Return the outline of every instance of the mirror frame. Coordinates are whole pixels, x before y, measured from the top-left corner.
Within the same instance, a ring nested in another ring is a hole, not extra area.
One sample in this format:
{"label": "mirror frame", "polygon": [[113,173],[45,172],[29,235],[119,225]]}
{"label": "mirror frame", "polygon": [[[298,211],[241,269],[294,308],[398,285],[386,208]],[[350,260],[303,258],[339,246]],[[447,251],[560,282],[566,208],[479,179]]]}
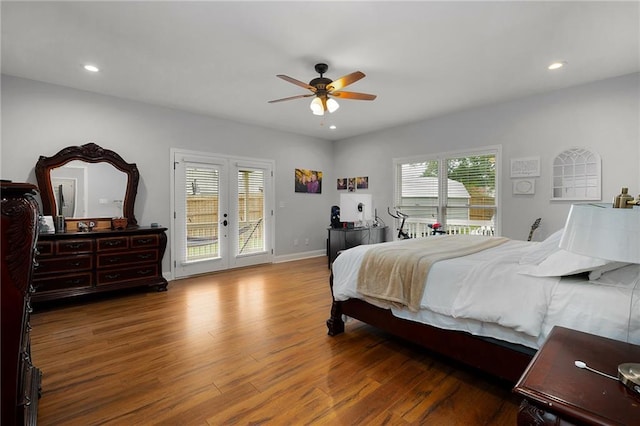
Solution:
{"label": "mirror frame", "polygon": [[50,174],[52,169],[60,167],[73,160],[78,160],[92,163],[107,162],[119,170],[127,174],[127,186],[123,203],[123,217],[128,219],[128,227],[137,227],[137,221],[134,214],[134,208],[139,180],[139,172],[135,163],[127,163],[115,152],[101,147],[91,142],[81,146],[70,146],[61,150],[52,157],[40,156],[35,167],[35,172],[43,207],[43,214],[55,216],[55,199]]}

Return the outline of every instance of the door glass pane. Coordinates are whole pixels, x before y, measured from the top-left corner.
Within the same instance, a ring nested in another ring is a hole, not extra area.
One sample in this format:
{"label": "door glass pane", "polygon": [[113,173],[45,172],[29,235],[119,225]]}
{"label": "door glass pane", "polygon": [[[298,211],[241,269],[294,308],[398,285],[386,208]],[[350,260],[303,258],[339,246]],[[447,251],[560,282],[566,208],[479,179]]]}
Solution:
{"label": "door glass pane", "polygon": [[260,252],[264,252],[265,248],[264,224],[265,216],[265,201],[264,192],[265,178],[263,170],[257,170],[239,169],[238,174],[238,255],[248,254]]}
{"label": "door glass pane", "polygon": [[219,173],[217,169],[198,166],[186,166],[186,224],[187,252],[185,258],[188,261],[216,258],[220,256],[218,240],[219,236],[219,208]]}

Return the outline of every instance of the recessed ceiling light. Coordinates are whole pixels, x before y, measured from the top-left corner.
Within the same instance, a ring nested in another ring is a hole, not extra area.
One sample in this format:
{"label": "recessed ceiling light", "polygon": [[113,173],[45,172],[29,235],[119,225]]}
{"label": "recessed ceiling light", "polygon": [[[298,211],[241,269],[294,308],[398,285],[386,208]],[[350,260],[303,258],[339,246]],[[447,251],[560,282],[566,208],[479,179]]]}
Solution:
{"label": "recessed ceiling light", "polygon": [[88,65],[84,65],[84,69],[91,72],[99,72],[99,68],[93,65],[87,64]]}
{"label": "recessed ceiling light", "polygon": [[555,62],[551,64],[548,67],[549,70],[554,70],[562,68],[566,63],[567,62]]}
{"label": "recessed ceiling light", "polygon": [[337,127],[334,125],[330,125],[330,127],[328,127],[332,130],[335,130]]}

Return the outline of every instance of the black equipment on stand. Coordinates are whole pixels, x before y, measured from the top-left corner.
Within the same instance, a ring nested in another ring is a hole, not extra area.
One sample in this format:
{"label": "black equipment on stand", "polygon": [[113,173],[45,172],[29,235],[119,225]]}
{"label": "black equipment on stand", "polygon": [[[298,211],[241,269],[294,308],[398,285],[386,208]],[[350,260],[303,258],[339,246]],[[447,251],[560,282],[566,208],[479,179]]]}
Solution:
{"label": "black equipment on stand", "polygon": [[331,227],[335,229],[343,227],[342,226],[340,219],[340,208],[341,207],[333,205],[331,209]]}

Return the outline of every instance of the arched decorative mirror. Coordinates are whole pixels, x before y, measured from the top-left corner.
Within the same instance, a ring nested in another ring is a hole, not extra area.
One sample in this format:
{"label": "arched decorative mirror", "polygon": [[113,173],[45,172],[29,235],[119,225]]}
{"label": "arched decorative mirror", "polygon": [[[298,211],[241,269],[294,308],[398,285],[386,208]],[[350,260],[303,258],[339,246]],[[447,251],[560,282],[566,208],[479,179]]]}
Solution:
{"label": "arched decorative mirror", "polygon": [[36,165],[35,170],[42,201],[44,215],[60,215],[70,218],[112,218],[123,217],[127,219],[128,227],[138,226],[134,211],[135,201],[139,179],[139,173],[135,163],[127,163],[115,152],[105,149],[94,143],[88,143],[81,146],[71,146],[63,149],[53,156],[49,157],[41,156]]}

